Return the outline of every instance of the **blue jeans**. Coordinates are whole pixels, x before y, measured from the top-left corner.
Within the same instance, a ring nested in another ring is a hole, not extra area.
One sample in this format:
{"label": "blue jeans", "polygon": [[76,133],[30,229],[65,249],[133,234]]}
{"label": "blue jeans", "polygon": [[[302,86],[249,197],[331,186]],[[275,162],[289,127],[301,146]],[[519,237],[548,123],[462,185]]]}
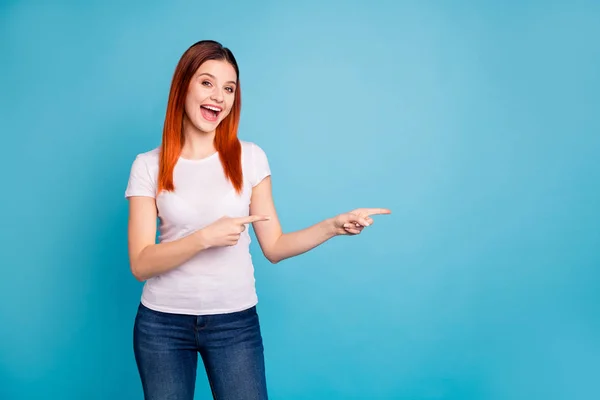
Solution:
{"label": "blue jeans", "polygon": [[140,376],[145,400],[193,400],[199,353],[202,358],[214,399],[219,400],[267,400],[267,394],[262,337],[256,307],[239,312],[224,314],[199,316],[165,313],[151,310],[140,303],[134,325],[134,353]]}

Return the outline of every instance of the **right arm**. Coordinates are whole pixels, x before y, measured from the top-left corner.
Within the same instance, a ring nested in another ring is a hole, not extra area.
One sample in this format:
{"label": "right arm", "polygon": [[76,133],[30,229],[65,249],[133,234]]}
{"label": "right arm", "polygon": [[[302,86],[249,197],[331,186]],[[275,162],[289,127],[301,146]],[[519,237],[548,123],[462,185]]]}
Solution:
{"label": "right arm", "polygon": [[190,259],[198,253],[211,247],[232,246],[237,244],[241,234],[246,228],[247,224],[270,219],[263,216],[253,216],[237,218],[223,217],[204,228],[196,231],[185,237],[173,241],[156,244],[156,225],[157,213],[155,199],[151,197],[137,196],[130,196],[129,201],[128,245],[131,271],[137,280],[143,281],[176,268]]}
{"label": "right arm", "polygon": [[129,212],[128,241],[130,265],[132,273],[138,281],[143,281],[173,269],[187,261],[199,252],[209,247],[203,237],[201,229],[189,235],[174,241],[156,244],[156,227],[157,213],[155,199],[150,197],[134,196],[129,198]]}

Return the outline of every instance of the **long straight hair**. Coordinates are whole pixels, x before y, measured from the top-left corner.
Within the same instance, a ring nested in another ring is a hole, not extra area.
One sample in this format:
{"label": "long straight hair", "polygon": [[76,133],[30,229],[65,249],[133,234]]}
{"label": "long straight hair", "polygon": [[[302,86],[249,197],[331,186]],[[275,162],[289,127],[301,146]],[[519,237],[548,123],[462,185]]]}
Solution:
{"label": "long straight hair", "polygon": [[178,62],[172,79],[163,130],[162,143],[160,151],[158,181],[158,192],[175,190],[173,179],[173,171],[181,153],[184,142],[183,125],[185,111],[184,107],[190,81],[200,66],[208,60],[220,60],[228,62],[234,67],[238,80],[233,104],[230,113],[217,127],[214,141],[226,178],[230,180],[237,193],[241,193],[243,180],[241,161],[241,145],[237,136],[241,107],[241,93],[239,79],[239,70],[237,62],[231,51],[215,41],[209,40],[203,40],[194,44],[186,50]]}

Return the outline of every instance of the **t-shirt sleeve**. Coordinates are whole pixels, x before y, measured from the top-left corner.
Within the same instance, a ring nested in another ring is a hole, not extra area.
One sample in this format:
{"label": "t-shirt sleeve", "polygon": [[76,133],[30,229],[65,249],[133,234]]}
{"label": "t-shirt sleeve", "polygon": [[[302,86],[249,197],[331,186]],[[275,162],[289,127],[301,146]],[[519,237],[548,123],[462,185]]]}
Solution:
{"label": "t-shirt sleeve", "polygon": [[252,151],[253,155],[252,159],[253,165],[253,176],[252,185],[253,187],[257,185],[265,178],[271,174],[269,163],[267,156],[263,149],[254,143],[252,146]]}
{"label": "t-shirt sleeve", "polygon": [[138,196],[143,196],[155,198],[156,196],[156,187],[155,182],[151,175],[145,159],[139,154],[134,161],[131,168],[129,180],[125,193],[125,197]]}

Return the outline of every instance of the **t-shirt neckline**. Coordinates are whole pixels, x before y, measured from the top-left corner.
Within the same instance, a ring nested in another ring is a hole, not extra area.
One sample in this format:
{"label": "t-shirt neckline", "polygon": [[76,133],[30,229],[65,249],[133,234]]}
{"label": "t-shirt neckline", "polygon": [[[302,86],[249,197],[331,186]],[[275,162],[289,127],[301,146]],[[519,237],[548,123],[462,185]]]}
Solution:
{"label": "t-shirt neckline", "polygon": [[184,158],[183,156],[179,156],[179,160],[180,160],[187,163],[201,163],[209,161],[214,158],[218,156],[219,152],[217,151],[206,157],[198,159],[194,159]]}

